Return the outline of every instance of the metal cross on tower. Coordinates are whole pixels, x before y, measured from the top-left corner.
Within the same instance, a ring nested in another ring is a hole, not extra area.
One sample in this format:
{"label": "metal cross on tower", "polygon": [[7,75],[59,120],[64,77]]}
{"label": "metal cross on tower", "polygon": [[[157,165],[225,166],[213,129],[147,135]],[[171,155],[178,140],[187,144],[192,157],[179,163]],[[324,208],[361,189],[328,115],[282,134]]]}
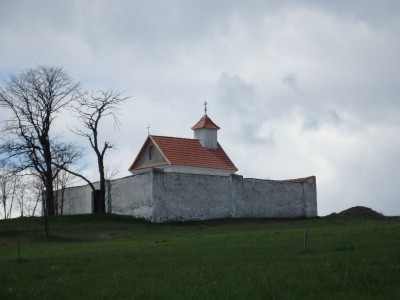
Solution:
{"label": "metal cross on tower", "polygon": [[147,127],[148,133],[149,137],[150,135],[150,127],[149,123]]}
{"label": "metal cross on tower", "polygon": [[206,114],[207,116],[207,104],[209,104],[205,101],[203,105],[204,105],[205,116]]}

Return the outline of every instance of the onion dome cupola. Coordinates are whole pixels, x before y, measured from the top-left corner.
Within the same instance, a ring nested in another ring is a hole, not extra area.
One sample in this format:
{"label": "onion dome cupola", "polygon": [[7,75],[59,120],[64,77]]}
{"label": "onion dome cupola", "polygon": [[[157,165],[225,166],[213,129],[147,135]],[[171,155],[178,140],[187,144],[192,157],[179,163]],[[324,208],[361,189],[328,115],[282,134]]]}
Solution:
{"label": "onion dome cupola", "polygon": [[191,128],[194,132],[194,139],[198,139],[199,140],[203,147],[208,148],[215,149],[218,147],[217,132],[220,128],[219,126],[218,126],[208,117],[207,112],[207,102],[205,102],[204,105],[204,109],[205,113],[203,117]]}

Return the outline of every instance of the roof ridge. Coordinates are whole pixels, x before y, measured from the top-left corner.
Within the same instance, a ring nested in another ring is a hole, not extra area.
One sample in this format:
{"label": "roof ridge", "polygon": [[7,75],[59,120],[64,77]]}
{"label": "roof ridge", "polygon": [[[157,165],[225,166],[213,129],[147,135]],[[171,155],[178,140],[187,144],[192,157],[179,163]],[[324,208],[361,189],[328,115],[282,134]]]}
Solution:
{"label": "roof ridge", "polygon": [[178,139],[185,140],[189,140],[198,141],[198,139],[190,138],[185,138],[179,137],[167,136],[155,135],[151,135],[149,136],[154,137],[169,138]]}

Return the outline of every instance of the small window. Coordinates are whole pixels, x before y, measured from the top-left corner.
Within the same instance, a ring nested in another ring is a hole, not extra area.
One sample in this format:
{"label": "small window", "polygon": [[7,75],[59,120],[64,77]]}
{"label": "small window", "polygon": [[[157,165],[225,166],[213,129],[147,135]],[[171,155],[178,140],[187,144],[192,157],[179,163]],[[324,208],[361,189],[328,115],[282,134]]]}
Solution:
{"label": "small window", "polygon": [[154,147],[152,144],[149,148],[149,160],[152,160],[154,156]]}

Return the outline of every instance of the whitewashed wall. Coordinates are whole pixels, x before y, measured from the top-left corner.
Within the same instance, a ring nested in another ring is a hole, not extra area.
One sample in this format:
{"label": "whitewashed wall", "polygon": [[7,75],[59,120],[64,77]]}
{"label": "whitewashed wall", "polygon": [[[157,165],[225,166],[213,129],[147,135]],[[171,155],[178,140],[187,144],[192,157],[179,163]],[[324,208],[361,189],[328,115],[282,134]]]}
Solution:
{"label": "whitewashed wall", "polygon": [[300,183],[285,181],[280,181],[253,179],[239,179],[235,181],[234,189],[237,190],[234,201],[236,206],[235,211],[235,217],[244,218],[251,218],[255,217],[262,218],[285,218],[308,217],[313,217],[317,215],[316,206],[316,198],[312,192],[317,187],[310,182],[315,182],[315,178],[311,178],[308,183]]}
{"label": "whitewashed wall", "polygon": [[72,214],[85,214],[92,213],[92,190],[88,184],[84,186],[73,187],[65,189],[64,198],[64,203],[63,214],[69,215]]}
{"label": "whitewashed wall", "polygon": [[191,174],[160,172],[154,172],[153,195],[156,206],[154,217],[154,222],[176,221],[203,220],[230,217],[230,205],[228,195],[228,181],[226,176],[218,176]]}
{"label": "whitewashed wall", "polygon": [[151,220],[153,215],[154,206],[152,194],[153,189],[152,184],[153,172],[147,172],[139,175],[127,177],[111,181],[111,213],[130,215]]}
{"label": "whitewashed wall", "polygon": [[[315,177],[311,177],[304,183],[254,179],[244,179],[241,175],[222,176],[175,173],[154,169],[144,173],[111,181],[110,190],[106,192],[107,205],[112,213],[130,215],[159,223],[174,221],[203,220],[225,218],[280,218],[313,217],[317,216],[317,205],[316,182]],[[64,214],[91,213],[91,189],[87,186],[66,189],[66,203],[64,207]]]}

